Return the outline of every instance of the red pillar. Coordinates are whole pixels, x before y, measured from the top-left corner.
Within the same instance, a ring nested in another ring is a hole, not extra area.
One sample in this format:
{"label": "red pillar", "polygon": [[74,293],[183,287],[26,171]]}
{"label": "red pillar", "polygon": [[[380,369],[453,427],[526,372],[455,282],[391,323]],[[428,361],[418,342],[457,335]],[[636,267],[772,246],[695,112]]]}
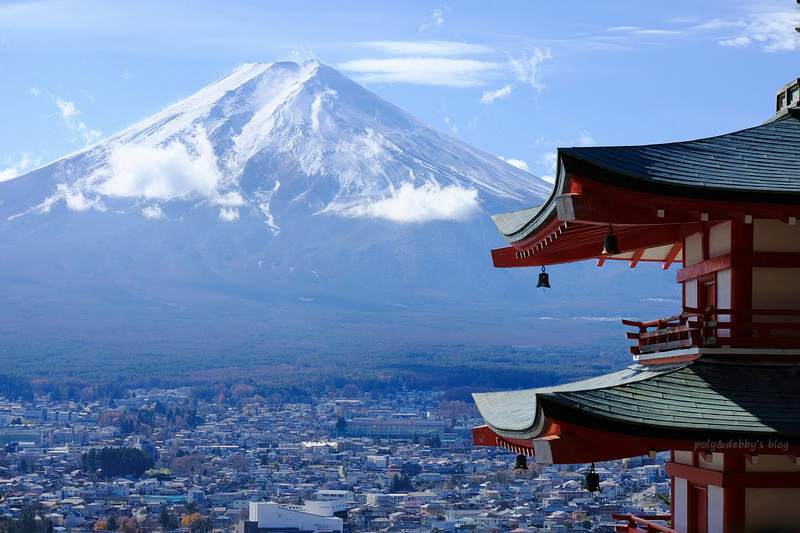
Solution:
{"label": "red pillar", "polygon": [[[731,308],[739,310],[747,310],[752,309],[752,287],[753,281],[752,268],[747,259],[753,254],[753,225],[733,220],[731,230]],[[740,315],[735,315],[731,317],[731,322],[752,322],[752,317]]]}
{"label": "red pillar", "polygon": [[[736,533],[744,533],[746,520],[745,506],[746,489],[743,487],[736,487],[734,488],[723,488],[723,526],[725,532]],[[723,467],[725,473],[740,472],[745,472],[746,469],[745,458],[742,454],[725,453]]]}

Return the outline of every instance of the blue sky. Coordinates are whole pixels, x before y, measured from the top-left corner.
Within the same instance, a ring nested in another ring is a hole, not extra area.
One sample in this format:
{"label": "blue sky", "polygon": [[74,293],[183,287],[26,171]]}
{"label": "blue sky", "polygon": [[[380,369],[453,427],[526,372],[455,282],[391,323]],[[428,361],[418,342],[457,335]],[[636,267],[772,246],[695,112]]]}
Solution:
{"label": "blue sky", "polygon": [[800,11],[794,0],[638,2],[634,1],[580,2],[571,0],[422,2],[326,1],[177,1],[58,0],[41,2],[0,2],[0,180],[32,170],[111,135],[196,92],[243,63],[317,59],[335,67],[384,98],[457,138],[545,177],[554,174],[554,154],[557,146],[633,144],[676,141],[715,135],[756,125],[773,115],[775,90],[800,75],[800,40],[793,28],[800,25]]}

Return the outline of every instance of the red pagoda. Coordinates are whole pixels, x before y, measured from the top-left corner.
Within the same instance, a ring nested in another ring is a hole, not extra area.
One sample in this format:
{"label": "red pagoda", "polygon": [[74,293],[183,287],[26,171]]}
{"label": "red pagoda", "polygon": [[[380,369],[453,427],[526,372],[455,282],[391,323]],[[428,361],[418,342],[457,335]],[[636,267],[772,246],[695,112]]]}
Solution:
{"label": "red pagoda", "polygon": [[[661,262],[664,269],[675,263],[684,298],[675,315],[647,322],[625,321],[635,364],[618,372],[576,383],[535,389],[473,395],[486,425],[473,429],[475,445],[499,446],[548,464],[588,463],[672,451],[666,470],[672,481],[671,517],[628,517],[618,531],[672,531],[689,532],[800,531],[800,223],[800,79],[778,91],[775,116],[760,126],[712,138],[656,145],[559,149],[555,189],[543,205],[493,217],[500,233],[511,246],[491,251],[495,267],[539,267],[588,259],[629,261],[631,268],[642,262]],[[669,527],[653,522],[656,518],[669,521]]]}

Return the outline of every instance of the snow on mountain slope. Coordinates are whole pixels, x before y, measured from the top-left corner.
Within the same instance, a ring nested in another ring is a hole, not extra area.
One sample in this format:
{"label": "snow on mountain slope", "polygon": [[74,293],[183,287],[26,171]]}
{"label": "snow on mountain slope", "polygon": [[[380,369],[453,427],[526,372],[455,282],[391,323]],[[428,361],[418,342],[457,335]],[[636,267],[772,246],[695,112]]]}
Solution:
{"label": "snow on mountain slope", "polygon": [[247,64],[172,107],[96,145],[12,181],[7,187],[13,197],[14,187],[32,179],[36,182],[26,197],[30,205],[7,202],[0,212],[6,217],[47,212],[62,201],[69,210],[136,211],[147,217],[164,217],[167,204],[178,202],[215,209],[221,221],[236,221],[244,210],[255,214],[277,234],[282,223],[280,214],[291,206],[304,205],[313,214],[386,219],[398,222],[425,222],[433,220],[467,220],[482,211],[494,211],[534,203],[549,192],[548,184],[434,129],[358,85],[335,70],[314,60],[301,63]]}
{"label": "snow on mountain slope", "polygon": [[[109,355],[181,353],[190,358],[210,350],[224,360],[233,345],[246,362],[262,353],[295,353],[307,346],[322,354],[335,344],[344,353],[390,354],[418,342],[463,344],[491,339],[501,344],[537,329],[551,339],[550,322],[534,321],[530,316],[559,317],[592,316],[596,308],[612,314],[613,302],[627,303],[626,313],[645,298],[667,301],[672,293],[650,292],[654,283],[626,282],[624,291],[586,283],[585,265],[566,265],[549,269],[553,292],[534,289],[537,273],[531,269],[494,269],[489,249],[504,245],[488,215],[536,205],[550,192],[550,185],[496,158],[435,130],[327,66],[313,62],[244,65],[189,98],[93,146],[21,176],[0,183],[0,337],[0,358],[24,368],[30,354],[76,354],[93,353],[105,363]],[[614,266],[604,266],[600,276],[612,276]]]}

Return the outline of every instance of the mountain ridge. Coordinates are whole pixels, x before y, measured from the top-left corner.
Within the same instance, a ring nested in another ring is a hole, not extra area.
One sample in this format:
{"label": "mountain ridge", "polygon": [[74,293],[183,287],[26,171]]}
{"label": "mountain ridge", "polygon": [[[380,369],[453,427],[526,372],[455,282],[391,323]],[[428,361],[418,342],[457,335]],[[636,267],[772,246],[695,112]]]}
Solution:
{"label": "mountain ridge", "polygon": [[[8,310],[0,327],[6,341],[0,353],[20,368],[31,353],[84,350],[99,357],[167,351],[175,356],[215,350],[215,365],[225,366],[224,345],[249,346],[248,338],[259,339],[253,365],[273,351],[285,354],[291,345],[324,347],[357,354],[368,345],[379,345],[390,357],[420,344],[503,343],[575,343],[566,319],[595,311],[598,301],[612,301],[614,290],[584,285],[586,265],[559,266],[560,276],[550,269],[554,289],[543,295],[534,288],[537,273],[524,269],[493,269],[489,249],[503,244],[488,215],[533,206],[550,193],[550,184],[430,127],[327,66],[313,60],[302,64],[247,64],[169,108],[97,144],[0,185],[0,305]],[[638,302],[632,309],[649,308],[635,282],[623,297]]]}

